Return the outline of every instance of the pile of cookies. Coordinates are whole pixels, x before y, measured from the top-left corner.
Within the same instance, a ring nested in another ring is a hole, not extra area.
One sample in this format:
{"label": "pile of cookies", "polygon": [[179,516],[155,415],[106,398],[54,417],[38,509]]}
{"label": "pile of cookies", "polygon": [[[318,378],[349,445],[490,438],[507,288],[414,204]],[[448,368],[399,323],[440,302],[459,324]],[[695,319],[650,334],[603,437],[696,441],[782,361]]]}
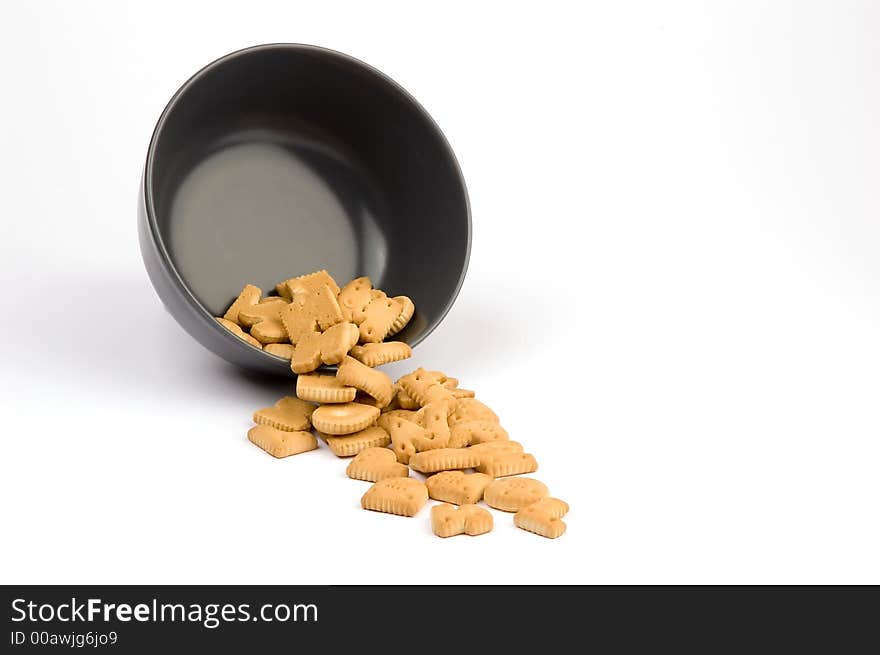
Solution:
{"label": "pile of cookies", "polygon": [[234,334],[254,346],[291,361],[291,368],[296,373],[308,373],[324,365],[337,365],[356,344],[376,344],[402,330],[412,317],[415,309],[413,302],[406,296],[390,298],[380,290],[374,289],[368,277],[356,278],[341,289],[326,270],[288,279],[275,286],[278,295],[264,297],[261,288],[247,284],[224,315],[215,319]]}
{"label": "pile of cookies", "polygon": [[[248,440],[278,459],[319,448],[313,429],[337,457],[352,457],[345,471],[349,478],[373,483],[360,500],[364,509],[411,517],[417,514],[430,498],[442,502],[431,509],[431,527],[438,537],[485,534],[493,529],[493,515],[477,504],[482,500],[490,507],[513,514],[516,527],[550,538],[560,537],[567,528],[561,518],[569,511],[566,502],[551,497],[546,485],[532,477],[516,477],[536,471],[539,463],[517,442],[510,439],[495,413],[470,391],[459,387],[458,380],[439,372],[420,368],[394,382],[376,367],[411,357],[409,345],[383,339],[401,329],[413,314],[411,300],[403,313],[395,313],[407,303],[373,289],[368,278],[358,278],[333,294],[335,284],[325,270],[286,281],[287,293],[279,289],[284,299],[268,301],[246,288],[223,318],[239,328],[250,327],[248,338],[264,339],[284,333],[290,341],[292,369],[297,372],[296,397],[287,397],[254,413]],[[277,315],[259,308],[268,303],[283,303]],[[322,364],[338,364],[336,372],[316,371]]]}

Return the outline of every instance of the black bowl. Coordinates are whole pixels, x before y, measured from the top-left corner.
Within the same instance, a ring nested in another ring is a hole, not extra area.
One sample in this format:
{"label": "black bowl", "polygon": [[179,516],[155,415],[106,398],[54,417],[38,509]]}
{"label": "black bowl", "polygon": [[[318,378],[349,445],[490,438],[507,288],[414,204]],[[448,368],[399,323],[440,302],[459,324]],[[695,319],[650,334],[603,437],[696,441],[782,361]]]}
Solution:
{"label": "black bowl", "polygon": [[283,279],[325,268],[342,284],[364,274],[389,295],[409,295],[417,309],[410,323],[396,338],[415,346],[437,326],[453,304],[465,276],[471,244],[471,220],[465,183],[451,148],[430,116],[408,93],[381,72],[347,55],[310,45],[270,44],[239,50],[204,67],[179,89],[161,115],[149,145],[139,205],[139,235],[143,259],[154,287],[173,317],[202,345],[238,366],[276,374],[291,374],[287,361],[254,348],[225,330],[212,317],[221,316],[246,282],[269,291]]}

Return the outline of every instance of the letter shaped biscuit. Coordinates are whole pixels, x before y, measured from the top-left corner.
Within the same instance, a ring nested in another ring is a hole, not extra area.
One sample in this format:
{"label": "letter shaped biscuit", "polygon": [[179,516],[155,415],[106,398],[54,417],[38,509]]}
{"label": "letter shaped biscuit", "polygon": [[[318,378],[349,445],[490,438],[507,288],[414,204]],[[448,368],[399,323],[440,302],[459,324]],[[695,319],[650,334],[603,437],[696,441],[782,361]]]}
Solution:
{"label": "letter shaped biscuit", "polygon": [[428,494],[427,489],[423,483],[413,478],[405,477],[385,478],[377,482],[364,494],[361,500],[361,504],[364,509],[411,517],[415,515],[428,500]]}
{"label": "letter shaped biscuit", "polygon": [[246,308],[242,308],[239,312],[239,322],[242,326],[250,328],[251,335],[263,344],[284,342],[288,340],[287,332],[281,320],[281,311],[289,305],[283,298],[273,298]]}
{"label": "letter shaped biscuit", "polygon": [[409,458],[409,465],[413,470],[424,473],[432,473],[440,471],[464,469],[478,466],[481,461],[479,455],[472,452],[467,448],[440,448],[416,453]]}
{"label": "letter shaped biscuit", "polygon": [[372,299],[364,311],[364,319],[360,324],[360,340],[365,343],[383,341],[390,331],[395,321],[401,314],[403,309],[400,302],[392,298],[388,298],[384,293],[374,291]]}
{"label": "letter shaped biscuit", "polygon": [[282,431],[267,425],[256,425],[248,431],[248,439],[269,454],[277,458],[281,458],[309,451],[317,448],[317,441],[311,432],[301,431]]}
{"label": "letter shaped biscuit", "polygon": [[370,447],[359,452],[349,464],[346,470],[347,476],[353,479],[375,482],[387,478],[395,478],[408,477],[410,471],[406,465],[398,462],[394,453],[389,449],[382,447]]}
{"label": "letter shaped biscuit", "polygon": [[489,533],[493,527],[493,520],[491,514],[485,509],[472,504],[468,504],[457,507],[445,503],[434,506],[431,511],[431,519],[432,529],[435,535],[445,538],[462,534],[473,536]]}
{"label": "letter shaped biscuit", "polygon": [[[382,428],[375,425],[349,435],[341,435],[337,436],[318,433],[326,442],[334,454],[339,457],[349,457],[354,456],[366,449],[375,447],[384,448],[390,444],[390,435]],[[404,474],[408,476],[408,471]]]}
{"label": "letter shaped biscuit", "polygon": [[566,525],[561,519],[569,510],[568,504],[561,500],[554,498],[545,498],[537,502],[529,505],[517,512],[514,517],[514,524],[521,529],[552,539],[560,536],[566,531]]}
{"label": "letter shaped biscuit", "polygon": [[546,485],[536,479],[523,477],[510,477],[496,480],[487,486],[483,494],[485,502],[491,507],[508,512],[516,512],[531,504],[540,500],[549,495],[549,490]]}
{"label": "letter shaped biscuit", "polygon": [[457,505],[474,504],[480,501],[488,484],[492,483],[492,478],[482,473],[474,473],[470,474],[459,471],[444,471],[431,476],[425,481],[430,498]]}
{"label": "letter shaped biscuit", "polygon": [[375,398],[379,407],[385,407],[390,403],[393,396],[393,384],[390,379],[385,373],[369,367],[349,356],[344,356],[336,374],[337,380],[343,384],[361,390]]}
{"label": "letter shaped biscuit", "polygon": [[298,374],[311,372],[318,368],[322,362],[328,365],[337,364],[343,360],[352,346],[357,343],[357,326],[351,323],[337,323],[322,333],[315,333],[299,339],[295,347],[291,362],[291,369]]}
{"label": "letter shaped biscuit", "polygon": [[253,416],[254,423],[268,425],[283,431],[296,431],[307,430],[311,427],[310,418],[316,406],[297,398],[288,396],[281,399],[274,406],[257,410]]}

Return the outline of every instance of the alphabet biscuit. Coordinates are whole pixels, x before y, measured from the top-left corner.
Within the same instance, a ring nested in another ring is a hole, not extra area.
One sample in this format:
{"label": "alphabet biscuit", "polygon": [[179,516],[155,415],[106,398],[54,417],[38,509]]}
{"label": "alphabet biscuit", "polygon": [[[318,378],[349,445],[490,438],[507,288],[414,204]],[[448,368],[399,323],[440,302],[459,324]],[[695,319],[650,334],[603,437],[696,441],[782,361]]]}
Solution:
{"label": "alphabet biscuit", "polygon": [[263,344],[284,342],[288,340],[287,332],[281,321],[281,310],[289,305],[283,298],[273,298],[249,307],[243,308],[239,311],[239,323],[244,327],[250,328],[251,335]]}
{"label": "alphabet biscuit", "polygon": [[365,276],[351,280],[339,293],[337,298],[343,315],[343,319],[356,324],[360,324],[365,318],[364,312],[367,306],[373,298],[372,291],[372,286],[370,278]]}
{"label": "alphabet biscuit", "polygon": [[312,372],[323,363],[328,365],[337,364],[343,360],[352,346],[356,344],[358,336],[357,326],[351,323],[337,323],[322,333],[315,332],[308,336],[300,338],[297,342],[291,360],[291,368],[296,374]]}
{"label": "alphabet biscuit", "polygon": [[561,500],[554,498],[545,498],[529,505],[517,512],[514,517],[514,524],[521,529],[552,539],[560,536],[566,531],[566,524],[560,519],[569,512],[569,505]]}
{"label": "alphabet biscuit", "polygon": [[499,423],[498,416],[485,404],[474,398],[460,398],[457,403],[454,411],[449,421],[450,426],[460,423],[472,421],[487,421],[495,423]]}
{"label": "alphabet biscuit", "polygon": [[431,511],[431,520],[432,530],[436,536],[445,538],[462,534],[473,536],[489,533],[493,527],[493,520],[491,514],[485,509],[473,504],[466,504],[459,507],[443,503],[433,507]]}
{"label": "alphabet biscuit", "polygon": [[424,473],[471,468],[478,466],[481,462],[480,456],[476,453],[471,452],[469,448],[440,448],[414,453],[409,459],[409,465],[413,470]]}
{"label": "alphabet biscuit", "polygon": [[268,425],[256,425],[248,431],[248,439],[253,443],[274,457],[281,458],[312,450],[317,448],[317,441],[311,432],[301,431],[290,432],[277,429]]}
{"label": "alphabet biscuit", "polygon": [[393,452],[385,447],[370,447],[359,452],[349,464],[346,470],[346,474],[349,478],[373,482],[388,478],[397,478],[408,477],[409,471],[407,466],[398,462]]}
{"label": "alphabet biscuit", "polygon": [[283,431],[296,431],[307,430],[311,427],[310,417],[315,409],[315,405],[294,397],[284,397],[273,406],[257,410],[253,416],[254,423],[270,426]]}
{"label": "alphabet biscuit", "polygon": [[[339,457],[351,457],[368,448],[384,448],[390,444],[390,437],[385,430],[377,426],[372,426],[348,435],[337,436],[318,433],[326,442],[334,454]],[[387,452],[394,454],[389,449]]]}
{"label": "alphabet biscuit", "polygon": [[458,447],[470,444],[478,444],[490,441],[508,440],[509,436],[506,430],[498,424],[488,421],[469,421],[455,424],[450,428],[450,436],[449,441],[450,445],[454,444]]}
{"label": "alphabet biscuit", "polygon": [[257,348],[263,348],[262,344],[256,339],[250,335],[244,332],[238,324],[224,318],[219,317],[215,317],[216,321],[234,335],[240,339]]}
{"label": "alphabet biscuit", "polygon": [[410,321],[415,311],[415,306],[411,299],[406,296],[398,296],[393,299],[401,305],[401,312],[394,321],[387,336],[393,336],[402,330]]}
{"label": "alphabet biscuit", "polygon": [[522,453],[509,453],[507,454],[500,454],[488,457],[482,457],[479,465],[473,467],[478,471],[495,478],[534,472],[538,467],[537,461],[532,454]]}
{"label": "alphabet biscuit", "polygon": [[378,292],[381,296],[374,292],[374,296],[363,312],[364,319],[360,324],[360,340],[365,343],[374,343],[384,341],[395,321],[400,315],[402,311],[401,303],[392,298],[388,298],[384,293]]}
{"label": "alphabet biscuit", "polygon": [[292,304],[297,304],[301,310],[316,319],[319,330],[323,331],[334,325],[343,321],[343,315],[335,295],[328,285],[324,284],[315,289],[295,287]]}
{"label": "alphabet biscuit", "polygon": [[370,343],[363,345],[354,346],[351,350],[351,356],[370,368],[374,368],[378,366],[406,359],[412,356],[412,351],[409,345],[402,342],[385,342],[381,343]]}
{"label": "alphabet biscuit", "polygon": [[413,478],[407,477],[398,477],[396,478],[386,478],[375,483],[362,497],[361,504],[364,509],[394,514],[404,516],[414,516],[428,500],[428,494],[427,489],[423,483]]}
{"label": "alphabet biscuit", "polygon": [[492,482],[492,478],[482,473],[465,473],[459,470],[439,472],[427,478],[425,482],[430,498],[458,505],[475,504],[483,497],[485,488]]}
{"label": "alphabet biscuit", "polygon": [[549,490],[546,485],[536,479],[523,477],[510,477],[502,479],[495,480],[486,487],[483,494],[483,498],[490,507],[508,512],[516,512],[531,504],[540,500],[549,495]]}
{"label": "alphabet biscuit", "polygon": [[357,392],[355,388],[343,385],[334,375],[315,374],[302,374],[297,377],[296,390],[297,397],[303,400],[320,403],[344,403],[354,401]]}
{"label": "alphabet biscuit", "polygon": [[239,320],[239,314],[242,309],[250,308],[258,303],[262,294],[262,289],[248,283],[242,290],[236,299],[230,306],[222,318],[226,320],[240,325]]}
{"label": "alphabet biscuit", "polygon": [[348,435],[369,427],[378,417],[380,413],[378,408],[358,403],[351,402],[340,404],[328,404],[319,406],[312,414],[311,418],[312,424],[316,429],[329,435]]}
{"label": "alphabet biscuit", "polygon": [[294,346],[287,343],[270,343],[262,348],[266,352],[283,358],[289,360],[293,357]]}
{"label": "alphabet biscuit", "polygon": [[339,293],[339,287],[327,270],[321,270],[308,274],[288,279],[276,285],[276,290],[279,295],[290,301],[293,297],[294,288],[309,290],[315,290],[322,285],[327,284],[335,296]]}
{"label": "alphabet biscuit", "polygon": [[341,383],[361,390],[375,398],[379,407],[383,407],[389,404],[393,396],[393,384],[390,379],[385,373],[369,367],[350,356],[344,356],[336,374],[337,379]]}

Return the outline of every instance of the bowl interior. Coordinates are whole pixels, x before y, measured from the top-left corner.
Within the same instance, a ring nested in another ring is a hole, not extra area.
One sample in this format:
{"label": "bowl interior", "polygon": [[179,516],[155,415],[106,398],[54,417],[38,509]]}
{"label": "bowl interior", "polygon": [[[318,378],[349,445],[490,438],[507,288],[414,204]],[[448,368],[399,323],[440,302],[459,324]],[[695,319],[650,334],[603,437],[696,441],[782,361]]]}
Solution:
{"label": "bowl interior", "polygon": [[158,236],[181,282],[210,315],[221,315],[246,282],[270,291],[280,280],[326,267],[341,285],[356,276],[367,275],[388,294],[411,296],[418,310],[409,326],[396,337],[415,345],[435,327],[453,302],[464,275],[469,254],[470,220],[465,188],[452,152],[433,121],[409,95],[382,74],[342,54],[308,46],[278,45],[253,48],[219,59],[192,78],[171,102],[159,124],[148,159],[146,184],[151,195]]}

